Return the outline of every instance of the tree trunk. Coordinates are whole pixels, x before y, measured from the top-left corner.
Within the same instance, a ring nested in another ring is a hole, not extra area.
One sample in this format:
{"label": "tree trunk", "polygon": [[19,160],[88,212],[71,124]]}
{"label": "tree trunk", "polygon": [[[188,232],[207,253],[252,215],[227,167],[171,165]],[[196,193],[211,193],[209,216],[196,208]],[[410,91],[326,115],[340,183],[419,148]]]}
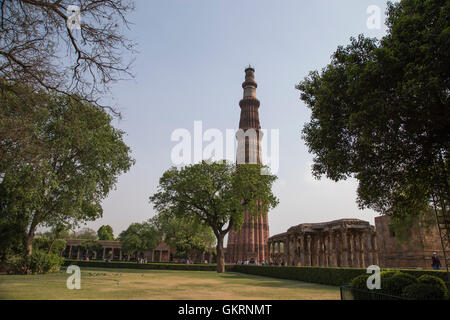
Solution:
{"label": "tree trunk", "polygon": [[54,244],[56,240],[56,238],[52,239],[52,241],[50,245],[47,253],[50,254],[54,245]]}
{"label": "tree trunk", "polygon": [[217,247],[216,245],[217,253],[217,272],[220,273],[224,273],[225,271],[224,255],[223,244],[224,237],[223,235],[219,235],[218,237],[217,235]]}

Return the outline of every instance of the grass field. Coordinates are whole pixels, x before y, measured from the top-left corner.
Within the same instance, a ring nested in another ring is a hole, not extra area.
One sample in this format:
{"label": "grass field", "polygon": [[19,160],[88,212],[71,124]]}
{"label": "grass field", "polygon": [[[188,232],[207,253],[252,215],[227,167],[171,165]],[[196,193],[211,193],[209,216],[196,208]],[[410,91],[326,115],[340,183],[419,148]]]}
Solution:
{"label": "grass field", "polygon": [[139,270],[127,269],[113,269],[83,268],[81,272],[81,290],[70,290],[66,288],[66,280],[70,275],[63,271],[51,274],[26,276],[22,275],[0,275],[0,299],[132,299],[193,299],[284,299],[307,300],[313,299],[320,300],[339,299],[339,287],[330,286],[235,273],[218,274],[210,271]]}

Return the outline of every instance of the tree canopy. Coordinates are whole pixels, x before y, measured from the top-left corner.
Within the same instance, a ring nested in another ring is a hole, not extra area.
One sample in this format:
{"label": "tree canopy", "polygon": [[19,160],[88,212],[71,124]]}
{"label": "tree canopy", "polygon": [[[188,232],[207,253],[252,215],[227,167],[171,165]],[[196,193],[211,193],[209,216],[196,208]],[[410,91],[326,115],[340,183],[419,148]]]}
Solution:
{"label": "tree canopy", "polygon": [[234,164],[223,162],[217,162],[211,163],[204,161],[200,163],[188,166],[179,169],[174,167],[166,171],[160,179],[157,192],[149,200],[154,204],[154,208],[159,212],[169,212],[177,216],[198,221],[210,227],[217,239],[216,249],[217,253],[217,272],[224,272],[224,260],[223,243],[225,235],[233,228],[238,229],[242,226],[245,212],[249,211],[256,216],[267,213],[269,209],[274,207],[278,204],[278,200],[272,193],[272,185],[276,178],[272,175],[261,175],[261,166],[254,164],[243,164],[238,166]]}
{"label": "tree canopy", "polygon": [[301,98],[311,110],[311,119],[303,128],[303,136],[309,149],[314,155],[313,174],[318,178],[324,175],[335,181],[353,177],[359,181],[358,200],[360,208],[368,208],[400,218],[424,212],[433,204],[445,212],[450,198],[449,180],[450,108],[449,100],[450,96],[450,2],[443,0],[403,0],[396,3],[388,3],[387,35],[380,40],[367,38],[361,35],[345,47],[340,46],[332,56],[332,61],[321,72],[313,71],[297,87],[301,92]]}
{"label": "tree canopy", "polygon": [[151,223],[147,222],[141,223],[135,223],[131,224],[128,228],[120,233],[119,238],[123,252],[127,254],[131,254],[140,255],[146,251],[150,251],[156,248],[160,241],[160,238],[157,229]]}
{"label": "tree canopy", "polygon": [[209,226],[201,223],[197,219],[193,219],[190,217],[180,217],[168,212],[161,212],[149,221],[157,228],[160,235],[171,248],[175,248],[177,256],[190,259],[191,255],[195,252],[211,252],[211,250],[215,244],[215,238],[214,234]]}
{"label": "tree canopy", "polygon": [[103,225],[98,229],[97,234],[99,240],[114,240],[114,236],[112,227],[108,225]]}
{"label": "tree canopy", "polygon": [[35,93],[40,103],[39,105],[21,104],[12,93],[7,93],[7,99],[0,99],[0,120],[2,124],[11,122],[19,126],[22,116],[27,127],[23,132],[26,142],[40,150],[31,156],[7,135],[1,139],[0,154],[6,161],[0,165],[0,223],[18,224],[22,229],[28,257],[31,253],[31,244],[37,227],[51,227],[57,225],[75,227],[82,222],[95,220],[102,215],[101,202],[114,187],[120,174],[127,171],[135,161],[130,157],[131,150],[123,141],[124,133],[111,125],[112,117],[107,114],[104,109],[88,103],[83,103],[64,95],[40,93]]}

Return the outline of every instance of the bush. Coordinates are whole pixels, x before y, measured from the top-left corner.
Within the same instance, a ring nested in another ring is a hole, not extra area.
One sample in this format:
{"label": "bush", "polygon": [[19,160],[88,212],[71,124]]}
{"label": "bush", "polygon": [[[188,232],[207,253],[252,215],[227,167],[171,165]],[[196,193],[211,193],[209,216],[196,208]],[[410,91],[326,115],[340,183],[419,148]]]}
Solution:
{"label": "bush", "polygon": [[55,254],[48,254],[42,251],[38,250],[34,250],[31,256],[29,268],[33,274],[37,274],[58,271],[60,267],[64,262],[64,258],[60,257]]}
{"label": "bush", "polygon": [[381,281],[386,280],[390,278],[399,273],[399,271],[397,270],[385,270],[380,273]]}
{"label": "bush", "polygon": [[382,279],[381,285],[381,289],[382,293],[383,293],[395,296],[401,296],[404,288],[410,285],[418,282],[417,278],[411,275],[400,272],[396,272],[395,274],[386,276],[384,280]]}
{"label": "bush", "polygon": [[418,280],[421,283],[428,284],[438,288],[442,291],[442,294],[444,299],[448,298],[448,289],[444,281],[440,278],[434,276],[428,275],[423,275],[419,277]]}
{"label": "bush", "polygon": [[441,300],[444,298],[441,288],[429,284],[418,282],[419,283],[412,284],[404,288],[402,296],[409,299],[418,300]]}
{"label": "bush", "polygon": [[370,292],[367,287],[367,279],[368,279],[370,275],[368,274],[363,274],[359,276],[358,276],[352,280],[350,284],[353,297],[356,300],[371,300],[371,297]]}
{"label": "bush", "polygon": [[5,271],[9,274],[23,274],[26,272],[25,263],[23,256],[19,255],[11,255],[7,257],[6,262]]}

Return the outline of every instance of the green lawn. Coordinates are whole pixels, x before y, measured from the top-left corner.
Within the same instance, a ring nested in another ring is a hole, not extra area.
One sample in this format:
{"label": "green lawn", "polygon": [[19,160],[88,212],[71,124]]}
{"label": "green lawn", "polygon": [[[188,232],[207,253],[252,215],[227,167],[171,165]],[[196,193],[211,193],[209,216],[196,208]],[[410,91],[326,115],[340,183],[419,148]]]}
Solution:
{"label": "green lawn", "polygon": [[26,276],[22,275],[0,275],[0,299],[170,299],[276,299],[315,299],[319,300],[340,298],[338,287],[257,276],[229,272],[223,274],[207,271],[144,270],[83,268],[81,274],[81,290],[70,290],[66,288],[66,280],[70,275],[63,271],[51,274]]}

